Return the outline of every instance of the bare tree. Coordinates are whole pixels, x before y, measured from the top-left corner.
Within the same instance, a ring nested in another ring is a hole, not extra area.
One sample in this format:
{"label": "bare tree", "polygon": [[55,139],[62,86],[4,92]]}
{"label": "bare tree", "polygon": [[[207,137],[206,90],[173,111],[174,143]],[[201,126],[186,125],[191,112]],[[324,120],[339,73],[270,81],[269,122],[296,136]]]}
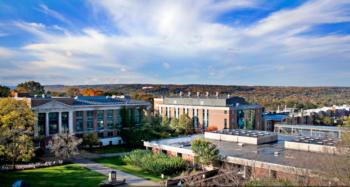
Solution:
{"label": "bare tree", "polygon": [[62,134],[58,134],[54,135],[52,139],[51,152],[53,152],[57,158],[68,159],[75,155],[76,155],[79,153],[78,146],[82,141],[82,139],[79,139],[73,135],[66,133]]}

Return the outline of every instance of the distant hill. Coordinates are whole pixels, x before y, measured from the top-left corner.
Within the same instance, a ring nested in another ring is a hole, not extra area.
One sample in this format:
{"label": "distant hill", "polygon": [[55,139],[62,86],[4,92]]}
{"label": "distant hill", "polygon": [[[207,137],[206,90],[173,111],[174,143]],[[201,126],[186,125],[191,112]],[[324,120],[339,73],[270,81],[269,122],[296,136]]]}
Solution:
{"label": "distant hill", "polygon": [[166,84],[168,85],[154,84],[102,84],[100,85],[78,85],[74,86],[56,85],[49,85],[45,86],[46,91],[57,92],[63,92],[71,87],[76,87],[82,89],[90,88],[102,90],[107,94],[111,94],[115,93],[131,95],[140,94],[146,94],[153,95],[153,97],[164,95],[175,95],[181,93],[186,94],[190,92],[195,95],[197,91],[204,95],[208,91],[210,95],[215,95],[217,91],[221,95],[235,95],[243,97],[250,102],[260,104],[270,109],[274,109],[279,105],[283,108],[285,104],[289,107],[295,106],[299,108],[312,108],[320,106],[328,106],[336,104],[350,104],[350,87],[307,87],[261,86],[246,86],[224,85],[200,85],[196,84],[184,85]]}

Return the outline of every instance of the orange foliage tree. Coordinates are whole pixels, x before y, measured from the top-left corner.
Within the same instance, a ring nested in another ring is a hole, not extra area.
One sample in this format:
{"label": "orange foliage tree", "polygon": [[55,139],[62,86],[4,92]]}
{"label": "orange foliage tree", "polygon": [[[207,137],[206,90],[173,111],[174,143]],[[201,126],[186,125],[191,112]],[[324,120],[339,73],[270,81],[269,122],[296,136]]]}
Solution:
{"label": "orange foliage tree", "polygon": [[86,96],[101,96],[105,93],[101,90],[88,88],[86,89],[81,90],[81,95]]}

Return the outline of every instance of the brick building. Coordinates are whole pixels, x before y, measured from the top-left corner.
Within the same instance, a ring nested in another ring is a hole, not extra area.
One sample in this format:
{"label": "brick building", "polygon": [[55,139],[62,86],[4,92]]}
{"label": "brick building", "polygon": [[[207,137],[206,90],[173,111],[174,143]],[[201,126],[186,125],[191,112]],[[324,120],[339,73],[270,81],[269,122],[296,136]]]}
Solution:
{"label": "brick building", "polygon": [[189,96],[170,97],[154,98],[154,108],[155,112],[162,116],[170,119],[179,117],[184,114],[193,119],[193,124],[196,129],[206,129],[209,127],[216,127],[219,129],[253,129],[264,130],[264,125],[262,115],[264,108],[259,105],[247,103],[243,98],[226,96],[228,97],[214,96],[199,96],[199,94],[193,97]]}
{"label": "brick building", "polygon": [[103,96],[81,96],[73,98],[66,97],[62,98],[48,97],[42,96],[44,97],[17,97],[17,99],[26,101],[36,115],[37,119],[37,122],[34,128],[34,137],[46,137],[48,140],[53,134],[66,132],[81,137],[85,134],[94,133],[98,136],[102,145],[114,144],[118,144],[122,143],[122,139],[118,135],[120,128],[131,127],[139,124],[141,119],[143,109],[149,108],[150,103],[131,99],[127,97]]}

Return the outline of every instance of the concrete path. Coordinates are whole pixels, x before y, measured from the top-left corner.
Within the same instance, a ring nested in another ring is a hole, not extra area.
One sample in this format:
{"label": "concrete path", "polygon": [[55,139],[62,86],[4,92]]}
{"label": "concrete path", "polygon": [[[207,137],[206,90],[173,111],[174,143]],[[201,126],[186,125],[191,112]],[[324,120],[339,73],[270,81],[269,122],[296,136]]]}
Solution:
{"label": "concrete path", "polygon": [[109,172],[113,170],[117,171],[117,176],[118,180],[126,178],[126,186],[159,186],[162,184],[148,180],[129,174],[122,171],[113,169],[87,159],[77,159],[72,162],[79,164],[84,167],[102,174],[108,176]]}

